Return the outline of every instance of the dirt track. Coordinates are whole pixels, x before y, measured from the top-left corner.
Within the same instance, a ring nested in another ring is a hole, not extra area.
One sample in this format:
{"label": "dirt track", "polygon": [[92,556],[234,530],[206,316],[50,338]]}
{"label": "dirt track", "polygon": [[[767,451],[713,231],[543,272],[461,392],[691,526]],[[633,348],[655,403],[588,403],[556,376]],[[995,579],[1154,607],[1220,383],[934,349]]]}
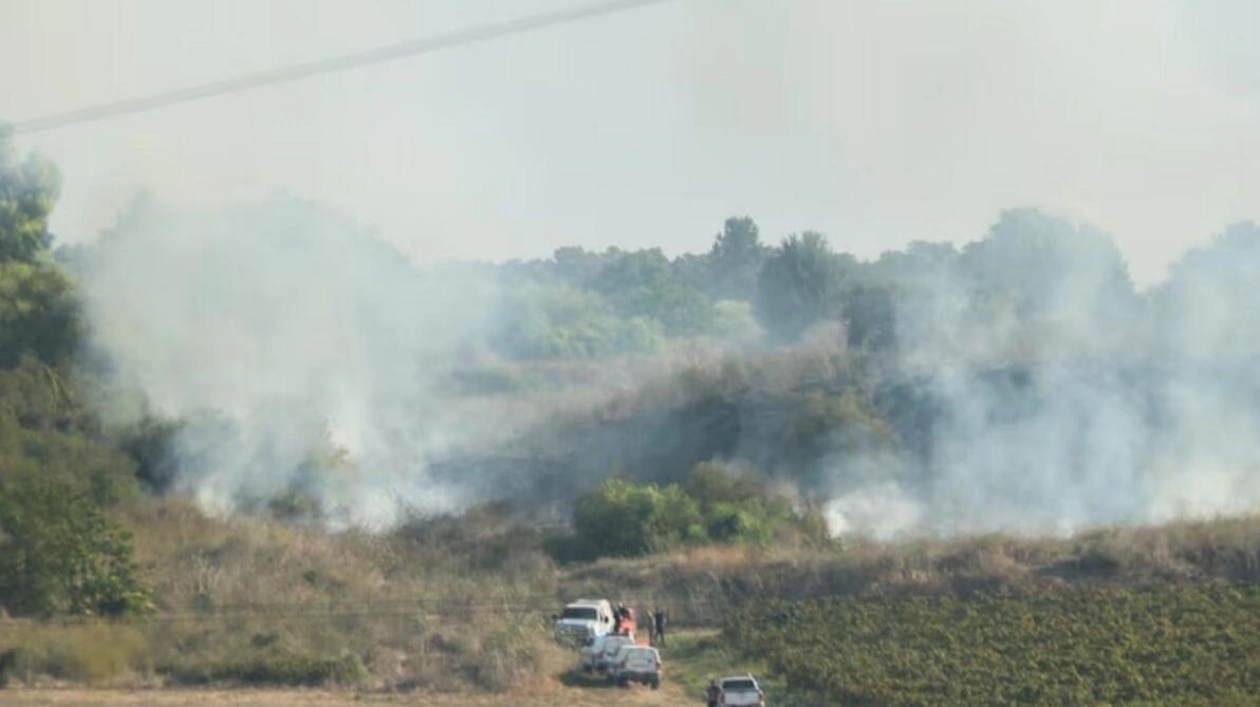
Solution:
{"label": "dirt track", "polygon": [[465,694],[440,695],[410,694],[388,694],[307,690],[167,690],[14,689],[0,691],[0,703],[7,707],[296,707],[348,707],[352,705],[414,705],[418,707],[586,707],[663,707],[690,703],[677,686],[666,684],[658,692],[642,688],[623,689],[609,688],[572,688],[558,687],[532,693],[497,696]]}

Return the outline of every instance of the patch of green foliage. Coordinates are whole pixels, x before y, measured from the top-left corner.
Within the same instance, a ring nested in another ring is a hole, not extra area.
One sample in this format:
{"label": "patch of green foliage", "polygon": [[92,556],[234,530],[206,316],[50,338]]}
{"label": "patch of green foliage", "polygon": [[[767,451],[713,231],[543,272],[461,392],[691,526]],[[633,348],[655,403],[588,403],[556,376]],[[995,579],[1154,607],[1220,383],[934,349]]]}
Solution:
{"label": "patch of green foliage", "polygon": [[577,500],[574,515],[575,535],[553,546],[553,553],[563,559],[590,559],[606,556],[632,557],[669,550],[688,545],[750,543],[764,546],[781,533],[790,532],[811,536],[825,536],[826,528],[811,512],[798,513],[787,497],[765,493],[762,480],[753,473],[733,471],[715,463],[701,463],[694,468],[686,485],[639,483],[619,478],[609,478]]}
{"label": "patch of green foliage", "polygon": [[986,593],[964,596],[949,594],[824,599],[796,603],[774,600],[753,601],[735,610],[723,634],[728,642],[745,647],[786,679],[792,691],[828,704],[941,707],[985,705],[1127,705],[1243,704],[1246,696],[1260,694],[1260,584],[1234,585],[1217,584],[1127,589],[1100,587],[1018,594]]}
{"label": "patch of green foliage", "polygon": [[521,360],[577,359],[595,359],[620,354],[649,353],[661,347],[665,339],[661,322],[648,316],[620,316],[600,294],[564,285],[535,286],[523,285],[515,289],[504,304],[502,329],[494,337],[495,347],[509,357]]}
{"label": "patch of green foliage", "polygon": [[365,678],[366,670],[358,655],[352,653],[337,657],[314,656],[281,650],[256,651],[253,655],[223,661],[176,674],[176,677],[187,683],[216,683],[223,682],[247,685],[314,686],[326,684],[352,684]]}
{"label": "patch of green foliage", "polygon": [[132,554],[132,534],[104,515],[91,498],[51,481],[30,480],[0,485],[0,602],[12,614],[46,616],[60,613],[91,616],[114,616],[147,612],[153,606],[139,582]]}

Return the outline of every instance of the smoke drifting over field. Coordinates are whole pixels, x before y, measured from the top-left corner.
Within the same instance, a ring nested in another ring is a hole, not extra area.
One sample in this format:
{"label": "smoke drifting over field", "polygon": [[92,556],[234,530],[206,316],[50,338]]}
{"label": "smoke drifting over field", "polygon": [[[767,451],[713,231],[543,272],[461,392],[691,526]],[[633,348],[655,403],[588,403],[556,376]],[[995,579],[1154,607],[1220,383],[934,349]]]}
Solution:
{"label": "smoke drifting over field", "polygon": [[[887,463],[886,473],[903,483],[845,488],[847,458],[833,460],[840,491],[829,507],[834,527],[889,537],[899,533],[988,531],[1071,532],[1096,524],[1148,522],[1251,512],[1260,504],[1260,317],[1254,304],[1254,288],[1260,274],[1260,229],[1248,224],[1234,226],[1208,246],[1185,254],[1167,281],[1139,297],[1130,287],[1119,255],[1105,238],[1082,229],[1074,232],[1039,215],[1019,212],[1005,216],[986,240],[967,246],[957,268],[938,268],[911,282],[897,309],[902,375],[916,377],[916,393],[936,410],[924,452]],[[985,290],[985,282],[1002,282],[997,290]]]}
{"label": "smoke drifting over field", "polygon": [[[216,511],[242,510],[299,498],[313,499],[330,520],[389,525],[401,503],[429,510],[457,510],[479,502],[545,488],[571,495],[615,470],[656,481],[676,478],[700,458],[740,459],[825,501],[833,533],[876,535],[989,531],[1069,532],[1100,523],[1132,523],[1250,511],[1260,504],[1260,393],[1260,317],[1251,290],[1260,279],[1260,228],[1242,224],[1180,260],[1165,283],[1145,293],[1135,292],[1121,255],[1106,236],[1029,210],[1005,213],[989,234],[961,249],[919,244],[864,266],[892,292],[896,345],[871,356],[872,405],[896,433],[895,444],[875,443],[841,423],[817,459],[803,461],[784,446],[773,406],[748,393],[725,407],[691,391],[676,369],[677,354],[663,353],[641,371],[604,360],[582,364],[592,373],[567,400],[546,380],[486,394],[456,391],[460,370],[505,370],[518,377],[528,368],[491,351],[505,311],[500,304],[525,296],[501,265],[416,267],[356,226],[298,201],[280,201],[215,215],[177,215],[139,207],[95,246],[81,268],[95,343],[116,362],[120,380],[138,390],[155,412],[184,420],[171,449],[178,471],[174,485]],[[634,401],[640,391],[665,390],[665,412],[628,411],[638,423],[594,422],[620,416],[611,400]],[[848,352],[820,326],[809,345]],[[750,353],[729,343],[717,359],[739,362]],[[761,348],[756,358],[773,368],[777,351]],[[433,466],[455,461],[443,474]]]}

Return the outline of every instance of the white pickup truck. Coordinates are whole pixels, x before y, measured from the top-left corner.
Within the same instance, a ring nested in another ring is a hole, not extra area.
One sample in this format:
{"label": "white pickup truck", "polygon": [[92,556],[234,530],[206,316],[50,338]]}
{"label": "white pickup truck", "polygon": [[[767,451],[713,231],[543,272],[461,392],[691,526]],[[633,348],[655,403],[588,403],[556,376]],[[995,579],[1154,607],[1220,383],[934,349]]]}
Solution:
{"label": "white pickup truck", "polygon": [[708,692],[708,707],[765,707],[764,693],[760,686],[752,675],[730,676],[719,678],[711,683]]}
{"label": "white pickup truck", "polygon": [[570,645],[583,645],[598,636],[605,635],[613,631],[614,623],[612,606],[608,600],[579,599],[566,605],[561,613],[555,619],[554,634],[557,642]]}

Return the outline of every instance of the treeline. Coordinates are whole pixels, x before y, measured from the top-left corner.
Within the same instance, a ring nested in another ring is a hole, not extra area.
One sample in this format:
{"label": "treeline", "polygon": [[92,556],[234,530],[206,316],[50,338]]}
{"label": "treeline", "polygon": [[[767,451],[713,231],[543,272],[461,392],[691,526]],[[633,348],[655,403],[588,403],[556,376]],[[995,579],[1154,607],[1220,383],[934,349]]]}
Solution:
{"label": "treeline", "polygon": [[[1026,323],[1072,315],[1106,316],[1110,325],[1141,312],[1142,302],[1113,243],[1102,233],[1032,210],[1007,211],[985,237],[960,249],[950,243],[916,242],[868,262],[836,249],[825,235],[808,230],[768,244],[751,217],[730,217],[707,253],[667,258],[660,249],[625,251],[613,247],[598,253],[575,247],[559,248],[551,259],[509,263],[500,268],[507,281],[506,325],[493,339],[499,351],[518,360],[597,357],[618,353],[654,351],[673,338],[709,337],[770,344],[792,343],[824,321],[840,323],[847,345],[887,353],[898,343],[898,316],[909,314],[916,335],[928,335],[926,318],[945,314],[992,326],[1007,317]],[[962,323],[942,320],[942,327]]]}
{"label": "treeline", "polygon": [[559,248],[551,259],[507,263],[502,269],[509,301],[504,303],[504,327],[492,337],[496,349],[512,359],[597,358],[609,355],[657,351],[671,339],[709,338],[746,343],[794,341],[819,320],[836,319],[848,325],[851,341],[857,345],[886,346],[893,340],[892,303],[887,285],[850,255],[835,252],[823,235],[812,232],[789,236],[773,247],[763,241],[757,224],[747,216],[729,218],[706,254],[686,254],[670,259],[658,248],[630,251],[612,247],[598,253],[575,247]]}

